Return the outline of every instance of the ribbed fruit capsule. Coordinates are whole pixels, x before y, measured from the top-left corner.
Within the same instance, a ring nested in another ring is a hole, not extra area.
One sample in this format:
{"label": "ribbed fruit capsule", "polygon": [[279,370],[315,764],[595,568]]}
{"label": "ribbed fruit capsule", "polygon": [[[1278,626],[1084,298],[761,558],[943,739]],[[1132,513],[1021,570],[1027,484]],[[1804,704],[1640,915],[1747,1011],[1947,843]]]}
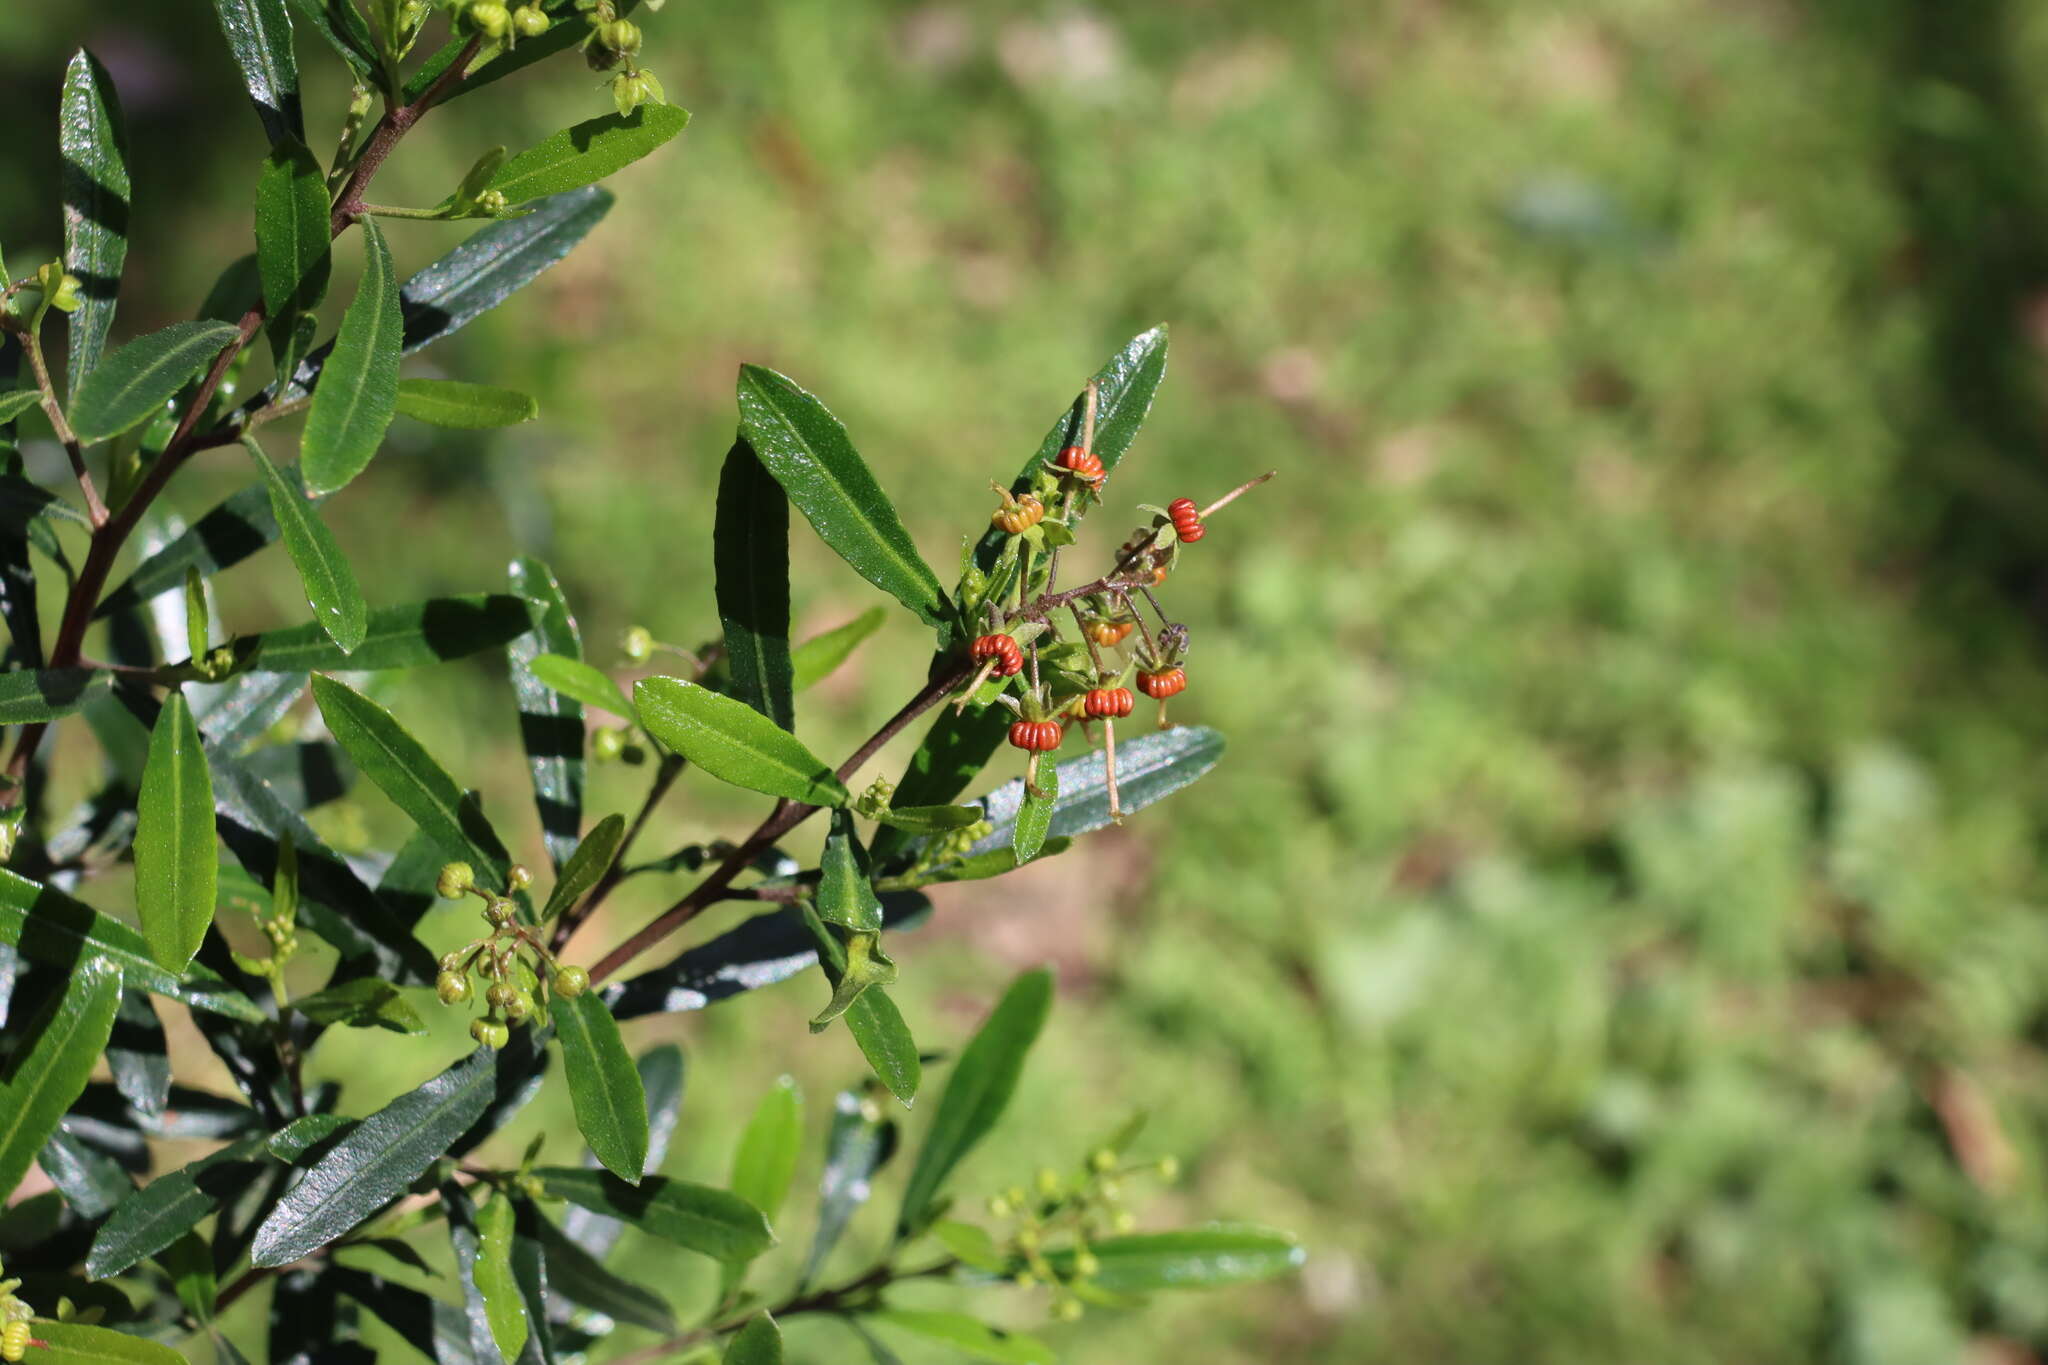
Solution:
{"label": "ribbed fruit capsule", "polygon": [[992,660],[997,661],[996,675],[1004,677],[1014,676],[1023,669],[1024,661],[1021,649],[1015,640],[1007,634],[991,634],[977,638],[970,647],[970,657],[977,662]]}
{"label": "ribbed fruit capsule", "polygon": [[991,524],[1010,535],[1020,534],[1041,521],[1046,513],[1043,503],[1035,495],[1025,494],[998,508],[991,514]]}
{"label": "ribbed fruit capsule", "polygon": [[1120,621],[1098,620],[1089,623],[1086,629],[1089,637],[1099,647],[1111,647],[1118,644],[1129,635],[1135,624],[1129,621]]}
{"label": "ribbed fruit capsule", "polygon": [[1137,677],[1138,686],[1147,696],[1156,700],[1164,700],[1185,690],[1187,680],[1183,669],[1178,666],[1154,672],[1138,672]]}
{"label": "ribbed fruit capsule", "polygon": [[1134,699],[1128,688],[1095,688],[1087,692],[1083,699],[1084,714],[1091,719],[1109,719],[1127,717],[1133,713]]}
{"label": "ribbed fruit capsule", "polygon": [[1064,734],[1063,727],[1056,721],[1035,721],[1021,720],[1011,724],[1008,740],[1013,747],[1030,752],[1047,752],[1058,749],[1063,742]]}
{"label": "ribbed fruit capsule", "polygon": [[10,1363],[23,1361],[31,1338],[30,1323],[26,1320],[16,1320],[7,1323],[5,1327],[0,1329],[0,1359]]}
{"label": "ribbed fruit capsule", "polygon": [[1061,450],[1055,460],[1057,467],[1080,477],[1099,480],[1105,471],[1101,458],[1079,446],[1068,446]]}
{"label": "ribbed fruit capsule", "polygon": [[1195,503],[1189,498],[1178,498],[1168,505],[1167,511],[1179,540],[1184,543],[1192,543],[1201,539],[1207,533]]}

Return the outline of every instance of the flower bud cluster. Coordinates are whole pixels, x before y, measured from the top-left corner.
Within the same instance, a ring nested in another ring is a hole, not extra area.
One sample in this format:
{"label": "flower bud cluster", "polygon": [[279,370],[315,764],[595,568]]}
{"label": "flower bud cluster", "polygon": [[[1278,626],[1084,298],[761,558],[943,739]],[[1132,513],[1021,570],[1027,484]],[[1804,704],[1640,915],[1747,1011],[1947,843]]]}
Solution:
{"label": "flower bud cluster", "polygon": [[1039,1169],[1030,1187],[1014,1184],[988,1199],[988,1214],[1009,1224],[1006,1236],[995,1239],[1007,1273],[1018,1288],[1048,1287],[1052,1291],[1051,1314],[1057,1320],[1070,1321],[1082,1315],[1085,1301],[1108,1302],[1112,1299],[1091,1285],[1102,1266],[1092,1247],[1109,1234],[1126,1234],[1136,1229],[1136,1217],[1125,1204],[1125,1181],[1135,1176],[1152,1176],[1171,1182],[1179,1175],[1179,1162],[1171,1156],[1147,1163],[1127,1164],[1114,1146],[1093,1150],[1077,1174],[1065,1175],[1049,1166]]}
{"label": "flower bud cluster", "polygon": [[559,964],[540,936],[519,923],[513,896],[532,884],[531,872],[515,863],[507,872],[507,894],[498,895],[478,885],[474,869],[468,863],[452,862],[442,867],[436,883],[438,895],[453,901],[472,894],[484,902],[483,916],[491,932],[441,957],[436,982],[436,994],[445,1005],[459,1005],[473,998],[472,976],[482,985],[487,1014],[471,1021],[470,1034],[480,1045],[497,1050],[507,1045],[511,1028],[545,1013],[550,997],[566,1000],[582,996],[591,983],[584,967]]}

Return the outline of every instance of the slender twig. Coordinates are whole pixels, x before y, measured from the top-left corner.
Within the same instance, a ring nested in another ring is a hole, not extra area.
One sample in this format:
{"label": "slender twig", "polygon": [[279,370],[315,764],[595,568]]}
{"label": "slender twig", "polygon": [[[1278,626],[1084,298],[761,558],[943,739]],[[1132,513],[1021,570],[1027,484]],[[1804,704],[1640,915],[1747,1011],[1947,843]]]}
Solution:
{"label": "slender twig", "polygon": [[841,1313],[869,1302],[891,1284],[948,1274],[960,1264],[954,1257],[914,1270],[898,1270],[885,1262],[844,1285],[808,1294],[795,1294],[778,1305],[765,1309],[751,1307],[742,1313],[616,1358],[613,1365],[645,1365],[740,1329],[754,1314],[764,1311],[777,1320],[813,1313]]}
{"label": "slender twig", "polygon": [[87,506],[88,517],[96,529],[107,521],[108,513],[85,463],[82,448],[64,413],[43,355],[38,331],[33,327],[25,327],[16,331],[39,391],[42,409],[65,450]]}

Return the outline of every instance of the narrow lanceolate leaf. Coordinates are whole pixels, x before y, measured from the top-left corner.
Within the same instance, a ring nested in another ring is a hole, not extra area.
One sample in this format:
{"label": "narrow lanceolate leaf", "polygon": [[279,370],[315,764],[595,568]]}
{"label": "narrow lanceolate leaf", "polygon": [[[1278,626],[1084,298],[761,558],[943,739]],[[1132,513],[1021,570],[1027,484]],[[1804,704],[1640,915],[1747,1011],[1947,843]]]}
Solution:
{"label": "narrow lanceolate leaf", "polygon": [[743,703],[682,679],[659,677],[640,680],[635,689],[636,706],[643,725],[658,740],[713,776],[743,788],[819,806],[840,806],[850,798],[841,780],[791,735]]}
{"label": "narrow lanceolate leaf", "polygon": [[12,422],[22,414],[40,403],[41,393],[36,389],[20,389],[0,394],[0,425]]}
{"label": "narrow lanceolate leaf", "polygon": [[636,713],[631,703],[610,675],[579,659],[556,654],[541,654],[530,660],[526,666],[534,677],[548,688],[578,702],[629,720],[636,720]]}
{"label": "narrow lanceolate leaf", "polygon": [[273,516],[300,579],[316,624],[344,655],[361,645],[367,631],[367,606],[351,568],[340,547],[307,500],[281,473],[252,439],[245,437],[243,442],[265,478]]}
{"label": "narrow lanceolate leaf", "polygon": [[288,1192],[259,1227],[250,1255],[257,1266],[283,1265],[304,1256],[349,1231],[409,1186],[485,1112],[495,1090],[494,1053],[480,1048],[471,1055],[364,1120],[320,1157],[297,1186]]}
{"label": "narrow lanceolate leaf", "polygon": [[1029,862],[1038,855],[1046,840],[1059,794],[1059,770],[1056,764],[1042,764],[1035,782],[1025,781],[1022,798],[1013,827],[1013,849],[1018,866]]}
{"label": "narrow lanceolate leaf", "polygon": [[273,324],[289,327],[297,315],[317,307],[325,295],[331,268],[329,200],[321,167],[307,147],[295,137],[287,136],[274,144],[259,175],[255,214],[258,268],[264,303]]}
{"label": "narrow lanceolate leaf", "polygon": [[527,603],[533,626],[508,645],[510,673],[520,717],[520,728],[545,845],[552,863],[560,869],[576,847],[583,814],[585,728],[581,708],[574,699],[555,692],[533,676],[529,665],[542,654],[581,656],[580,630],[557,580],[544,562],[522,556],[511,563],[510,588]]}
{"label": "narrow lanceolate leaf", "polygon": [[845,1090],[836,1097],[833,1120],[826,1139],[824,1169],[820,1178],[817,1228],[801,1282],[807,1285],[815,1280],[854,1215],[872,1194],[874,1177],[896,1151],[898,1128],[876,1103],[857,1090]]}
{"label": "narrow lanceolate leaf", "polygon": [[761,460],[824,541],[872,584],[890,593],[931,626],[943,625],[948,611],[947,598],[929,566],[923,561],[889,500],[850,441],[843,425],[813,396],[775,371],[752,365],[741,367],[738,389],[741,429]]}
{"label": "narrow lanceolate leaf", "polygon": [[395,405],[398,413],[429,424],[456,429],[487,429],[515,425],[535,418],[539,407],[534,397],[511,389],[458,381],[416,378],[399,380]]}
{"label": "narrow lanceolate leaf", "polygon": [[[1143,809],[1199,779],[1217,764],[1225,747],[1222,734],[1205,726],[1180,726],[1169,730],[1152,732],[1117,747],[1120,806],[1126,814]],[[1048,837],[1073,837],[1105,827],[1110,823],[1105,756],[1100,750],[1060,763],[1056,768],[1059,796],[1053,801],[1047,826]],[[969,858],[1014,845],[1015,832],[1026,803],[1022,779],[1001,785],[982,799],[983,817],[992,823],[992,830],[969,848]],[[1042,765],[1040,775],[1043,785],[1052,769]]]}
{"label": "narrow lanceolate leaf", "polygon": [[[686,1069],[681,1049],[670,1044],[651,1049],[640,1058],[636,1066],[646,1097],[650,1136],[647,1162],[642,1171],[648,1175],[659,1168],[680,1120]],[[622,1222],[580,1206],[565,1209],[561,1223],[563,1235],[591,1256],[602,1258],[615,1244],[625,1228]],[[586,1154],[585,1167],[596,1167],[596,1157]]]}
{"label": "narrow lanceolate leaf", "polygon": [[239,331],[233,324],[208,321],[179,322],[131,341],[103,359],[74,391],[70,405],[70,420],[79,442],[90,445],[126,431],[149,418],[189,380],[206,368]]}
{"label": "narrow lanceolate leaf", "polygon": [[760,1209],[772,1222],[779,1214],[792,1183],[803,1140],[801,1096],[793,1077],[780,1077],[756,1109],[743,1133],[736,1152],[730,1186],[733,1192]]}
{"label": "narrow lanceolate leaf", "polygon": [[815,902],[820,919],[858,933],[879,933],[883,924],[882,908],[870,882],[865,851],[860,845],[850,812],[835,810],[820,861],[821,877]]}
{"label": "narrow lanceolate leaf", "polygon": [[543,1217],[536,1220],[536,1234],[544,1250],[551,1287],[568,1300],[618,1320],[668,1337],[676,1334],[677,1326],[669,1305],[656,1293],[611,1271]]}
{"label": "narrow lanceolate leaf", "polygon": [[723,1365],[782,1365],[784,1358],[782,1335],[772,1316],[765,1311],[755,1315],[734,1335],[723,1357]]}
{"label": "narrow lanceolate leaf", "polygon": [[473,1282],[482,1300],[492,1338],[504,1360],[516,1362],[526,1345],[530,1329],[512,1264],[516,1212],[510,1198],[502,1193],[494,1193],[477,1213],[478,1252],[470,1268]]}
{"label": "narrow lanceolate leaf", "polygon": [[542,915],[543,920],[550,919],[571,907],[599,882],[615,860],[624,841],[626,823],[621,815],[615,813],[604,818],[582,840],[561,868]]}
{"label": "narrow lanceolate leaf", "polygon": [[1005,1365],[1053,1365],[1056,1356],[1046,1344],[1030,1336],[1002,1332],[961,1313],[890,1309],[864,1314],[864,1321],[885,1324],[950,1347],[971,1359]]}
{"label": "narrow lanceolate leaf", "polygon": [[688,112],[669,104],[646,104],[627,115],[606,115],[588,120],[561,131],[506,161],[489,183],[510,205],[590,186],[644,156],[681,132],[689,120]]}
{"label": "narrow lanceolate leaf", "polygon": [[775,1244],[766,1219],[759,1210],[730,1192],[657,1176],[645,1177],[637,1187],[606,1173],[587,1169],[552,1167],[535,1171],[546,1193],[627,1223],[651,1235],[720,1260],[751,1259]]}
{"label": "narrow lanceolate leaf", "polygon": [[108,1039],[120,1001],[122,980],[117,966],[89,958],[72,972],[60,994],[19,1035],[24,1039],[5,1084],[0,1086],[0,1201],[17,1188],[45,1142],[56,1132],[65,1112],[79,1098]]}
{"label": "narrow lanceolate leaf", "polygon": [[101,1279],[116,1275],[164,1248],[247,1187],[265,1159],[265,1136],[243,1139],[178,1169],[163,1174],[123,1198],[96,1234],[85,1262],[89,1277]]}
{"label": "narrow lanceolate leaf", "polygon": [[331,677],[314,676],[312,693],[331,732],[363,772],[423,831],[438,841],[449,858],[471,861],[501,886],[511,859],[476,805],[438,762],[385,709]]}
{"label": "narrow lanceolate leaf", "polygon": [[305,138],[291,24],[282,0],[214,0],[223,32],[267,135],[273,144],[286,137]]}
{"label": "narrow lanceolate leaf", "polygon": [[924,1224],[953,1169],[999,1120],[1014,1091],[1027,1053],[1043,1027],[1053,995],[1050,972],[1039,968],[1017,978],[957,1061],[907,1187],[898,1230],[912,1231]]}
{"label": "narrow lanceolate leaf", "polygon": [[878,822],[894,829],[921,835],[940,834],[976,823],[983,817],[978,806],[931,805],[895,807],[879,812],[876,817]]}
{"label": "narrow lanceolate leaf", "polygon": [[396,411],[403,326],[398,285],[389,248],[373,221],[363,220],[367,263],[355,297],[346,311],[308,412],[301,448],[301,468],[309,492],[331,494],[359,475],[375,454]]}
{"label": "narrow lanceolate leaf", "polygon": [[111,673],[83,668],[16,670],[0,673],[0,726],[46,722],[74,712],[96,696],[104,694],[111,683]]}
{"label": "narrow lanceolate leaf", "polygon": [[[268,482],[260,480],[234,493],[201,516],[194,524],[144,559],[120,586],[108,594],[94,611],[97,620],[134,607],[182,584],[187,570],[196,568],[207,577],[234,565],[278,540],[279,529],[271,507]],[[297,494],[304,488],[295,465],[279,471]]]}
{"label": "narrow lanceolate leaf", "polygon": [[300,673],[345,668],[351,671],[388,671],[449,661],[505,645],[532,628],[530,606],[524,597],[501,594],[478,594],[434,599],[379,610],[369,615],[360,643],[345,653],[317,623],[267,632],[233,641],[238,663],[251,672]]}
{"label": "narrow lanceolate leaf", "polygon": [[320,991],[292,999],[290,1009],[320,1026],[372,1027],[407,1035],[426,1033],[426,1026],[418,1012],[391,982],[369,977],[363,977]]}
{"label": "narrow lanceolate leaf", "polygon": [[70,316],[68,381],[74,392],[98,364],[116,307],[116,296],[127,245],[131,192],[125,129],[119,102],[107,72],[90,53],[80,49],[67,66],[60,104],[59,147],[61,153],[65,271],[80,280],[81,305]]}
{"label": "narrow lanceolate leaf", "polygon": [[848,1030],[873,1071],[896,1098],[907,1106],[913,1103],[921,1083],[921,1059],[914,1039],[896,1004],[881,986],[871,986],[852,1002],[843,1016]]}
{"label": "narrow lanceolate leaf", "polygon": [[[1214,1225],[1165,1232],[1122,1236],[1089,1243],[1099,1269],[1089,1278],[1100,1288],[1117,1293],[1137,1293],[1180,1288],[1209,1288],[1272,1278],[1298,1268],[1306,1259],[1305,1249],[1290,1235],[1273,1229],[1238,1225]],[[1056,1271],[1067,1273],[1074,1258],[1073,1252],[1056,1252],[1048,1256]]]}
{"label": "narrow lanceolate leaf", "polygon": [[794,691],[803,691],[828,676],[843,664],[860,644],[887,620],[886,608],[874,607],[846,623],[805,640],[796,646],[791,653]]}
{"label": "narrow lanceolate leaf", "polygon": [[152,733],[138,801],[138,822],[134,848],[137,909],[143,932],[159,965],[182,974],[198,949],[215,910],[218,859],[212,786],[198,730],[181,689],[171,689]]}
{"label": "narrow lanceolate leaf", "polygon": [[716,594],[727,651],[732,694],[785,730],[793,730],[793,676],[789,636],[788,500],[743,437],[732,446],[722,468],[718,489],[714,544]]}
{"label": "narrow lanceolate leaf", "polygon": [[46,1344],[33,1348],[36,1365],[186,1365],[186,1358],[173,1349],[158,1342],[109,1328],[37,1318],[31,1322],[33,1338]]}
{"label": "narrow lanceolate leaf", "polygon": [[[1137,336],[1117,352],[1094,377],[1098,385],[1098,411],[1093,452],[1102,460],[1106,474],[1114,471],[1131,446],[1150,409],[1167,367],[1168,331],[1163,324]],[[1055,423],[1011,487],[1013,494],[1027,491],[1035,474],[1064,447],[1081,441],[1085,412],[1085,388]],[[991,528],[976,546],[976,564],[985,571],[992,567],[1008,538],[998,529]]]}
{"label": "narrow lanceolate leaf", "polygon": [[314,29],[348,64],[366,84],[373,84],[380,68],[374,38],[353,0],[291,0],[302,21]]}
{"label": "narrow lanceolate leaf", "polygon": [[646,1100],[636,1068],[622,1041],[617,1024],[597,993],[586,993],[573,999],[557,997],[552,1015],[562,1049],[578,1129],[604,1166],[628,1184],[638,1185],[645,1167],[649,1135]]}
{"label": "narrow lanceolate leaf", "polygon": [[166,970],[155,961],[140,933],[55,890],[0,868],[0,945],[15,948],[27,959],[63,969],[73,969],[83,958],[100,957],[116,964],[127,986],[176,999],[192,1007],[251,1022],[263,1022],[268,1017],[251,1001],[212,972],[195,965],[181,976]]}

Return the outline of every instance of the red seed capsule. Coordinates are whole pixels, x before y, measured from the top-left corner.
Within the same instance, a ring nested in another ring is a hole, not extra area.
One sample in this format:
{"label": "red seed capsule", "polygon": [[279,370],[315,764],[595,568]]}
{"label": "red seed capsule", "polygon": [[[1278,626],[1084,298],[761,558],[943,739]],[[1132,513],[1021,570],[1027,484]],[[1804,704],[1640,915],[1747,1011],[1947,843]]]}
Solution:
{"label": "red seed capsule", "polygon": [[1058,467],[1080,477],[1098,480],[1104,473],[1103,463],[1098,456],[1078,446],[1069,446],[1061,450],[1055,461]]}
{"label": "red seed capsule", "polygon": [[1129,689],[1119,688],[1093,689],[1086,693],[1083,700],[1084,714],[1091,719],[1104,719],[1128,717],[1134,709],[1134,699]]}
{"label": "red seed capsule", "polygon": [[1116,622],[1105,620],[1099,620],[1090,623],[1087,628],[1089,638],[1099,647],[1111,647],[1120,643],[1134,629],[1134,623],[1129,621]]}
{"label": "red seed capsule", "polygon": [[1029,752],[1047,752],[1058,749],[1063,742],[1064,734],[1062,726],[1054,721],[1033,721],[1019,720],[1010,727],[1008,739],[1012,746]]}
{"label": "red seed capsule", "polygon": [[1169,518],[1174,526],[1179,540],[1184,543],[1197,542],[1207,533],[1197,508],[1192,499],[1180,498],[1169,504],[1167,510]]}
{"label": "red seed capsule", "polygon": [[1148,697],[1162,701],[1179,693],[1186,688],[1185,672],[1179,666],[1156,672],[1138,672],[1137,677],[1138,686]]}
{"label": "red seed capsule", "polygon": [[1024,661],[1021,649],[1013,638],[1006,634],[992,634],[977,638],[970,647],[970,657],[976,661],[998,660],[996,675],[1004,677],[1014,676],[1022,670]]}
{"label": "red seed capsule", "polygon": [[996,509],[991,515],[991,524],[1011,535],[1020,534],[1043,519],[1046,510],[1038,498],[1028,493]]}

